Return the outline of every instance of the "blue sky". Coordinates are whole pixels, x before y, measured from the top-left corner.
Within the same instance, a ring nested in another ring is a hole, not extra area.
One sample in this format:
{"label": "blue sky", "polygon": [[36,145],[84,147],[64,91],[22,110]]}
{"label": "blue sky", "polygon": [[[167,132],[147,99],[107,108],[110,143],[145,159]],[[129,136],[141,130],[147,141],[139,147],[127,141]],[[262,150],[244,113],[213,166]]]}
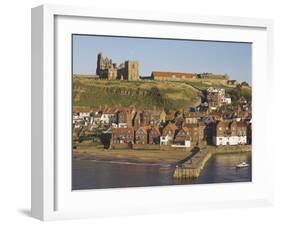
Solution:
{"label": "blue sky", "polygon": [[95,74],[97,57],[97,53],[101,52],[115,63],[119,64],[127,60],[138,60],[140,65],[140,70],[141,76],[149,76],[152,71],[190,72],[200,73],[205,72],[224,74],[227,73],[231,78],[241,82],[246,81],[251,84],[251,74],[252,48],[250,43],[219,42],[203,41],[179,40],[156,39],[142,38],[110,37],[102,36],[79,35],[73,35],[73,74]]}

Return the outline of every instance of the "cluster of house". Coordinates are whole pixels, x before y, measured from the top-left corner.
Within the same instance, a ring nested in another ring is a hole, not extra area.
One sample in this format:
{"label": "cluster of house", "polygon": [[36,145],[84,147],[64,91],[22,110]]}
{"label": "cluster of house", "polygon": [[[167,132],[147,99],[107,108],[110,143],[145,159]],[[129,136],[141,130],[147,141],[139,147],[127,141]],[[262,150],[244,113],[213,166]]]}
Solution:
{"label": "cluster of house", "polygon": [[88,127],[89,129],[99,125],[105,126],[104,132],[111,134],[110,145],[116,147],[120,146],[143,145],[145,146],[152,145],[179,147],[187,148],[194,145],[203,144],[226,145],[234,145],[250,143],[251,137],[251,116],[248,112],[240,111],[232,113],[209,112],[180,112],[175,115],[167,115],[164,110],[138,110],[134,107],[128,107],[124,108],[83,109],[75,109],[73,117],[73,128],[79,128]]}
{"label": "cluster of house", "polygon": [[209,87],[207,90],[207,102],[210,110],[215,110],[220,107],[224,104],[231,104],[231,98],[225,96],[225,89],[221,88],[217,88]]}
{"label": "cluster of house", "polygon": [[203,144],[226,145],[234,145],[250,143],[251,133],[251,124],[249,119],[238,120],[238,118],[230,120],[216,120],[214,116],[201,117],[201,115],[193,115],[195,116],[185,118],[182,124],[178,126],[176,123],[176,119],[170,121],[164,126],[148,125],[137,128],[132,127],[122,128],[114,128],[112,131],[112,143],[115,147],[119,144],[125,144],[132,145],[130,144],[145,145],[169,145],[173,147],[184,147],[186,148],[194,145]]}
{"label": "cluster of house", "polygon": [[225,90],[221,88],[215,88],[211,87],[206,90],[206,101],[207,111],[197,111],[193,112],[179,111],[174,115],[167,115],[164,110],[150,109],[139,110],[134,106],[129,107],[103,108],[95,109],[75,108],[73,112],[73,129],[76,130],[86,128],[87,131],[93,131],[97,128],[101,129],[103,133],[111,134],[110,144],[106,145],[116,147],[129,145],[160,145],[158,146],[168,145],[176,147],[189,147],[193,145],[203,144],[226,145],[234,145],[251,143],[251,114],[249,111],[247,101],[243,96],[240,100],[240,105],[236,107],[232,106],[230,111],[223,112],[219,110],[222,105],[231,105],[231,98],[225,96]]}
{"label": "cluster of house", "polygon": [[161,123],[161,122],[165,123],[167,119],[172,118],[172,116],[166,115],[165,111],[153,110],[146,109],[148,110],[137,111],[135,107],[131,107],[106,108],[93,109],[83,108],[78,108],[74,109],[73,114],[73,128],[79,128],[87,126],[94,126],[105,125],[105,126],[109,125],[113,128],[126,128],[134,126],[134,128],[139,127],[143,125],[157,125]]}
{"label": "cluster of house", "polygon": [[143,126],[136,129],[132,127],[124,128],[114,128],[112,132],[112,144],[115,146],[119,144],[125,144],[148,145],[168,145],[176,147],[190,147],[192,143],[199,143],[199,141],[204,139],[204,130],[205,128],[204,123],[187,124],[181,128],[177,127],[175,123],[169,122],[165,127],[157,126]]}

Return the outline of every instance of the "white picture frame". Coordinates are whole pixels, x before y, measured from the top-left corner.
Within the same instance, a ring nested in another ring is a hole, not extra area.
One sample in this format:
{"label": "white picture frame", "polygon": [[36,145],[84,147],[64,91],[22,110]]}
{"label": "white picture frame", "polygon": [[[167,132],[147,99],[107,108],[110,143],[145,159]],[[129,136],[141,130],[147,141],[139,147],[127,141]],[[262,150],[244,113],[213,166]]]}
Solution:
{"label": "white picture frame", "polygon": [[[274,81],[272,69],[273,59],[273,24],[271,20],[247,18],[177,14],[167,13],[115,11],[114,9],[95,9],[79,7],[48,5],[44,5],[32,9],[32,174],[32,203],[31,210],[32,216],[42,220],[49,220],[92,217],[182,211],[198,209],[249,207],[271,205],[273,201],[273,179],[269,176],[273,170],[272,161],[273,149],[269,141],[267,123],[270,119],[267,110],[270,103],[266,98],[273,92],[270,88]],[[71,151],[69,141],[71,135],[63,139],[58,139],[62,133],[70,134],[71,124],[69,118],[70,99],[63,99],[71,94],[71,88],[69,68],[71,49],[69,45],[69,33],[92,33],[94,29],[102,34],[146,37],[148,30],[153,37],[176,37],[203,40],[246,41],[254,43],[252,72],[253,76],[253,143],[253,182],[245,183],[169,186],[138,188],[106,189],[85,191],[71,191],[70,182],[71,172],[69,166]],[[174,29],[174,34],[169,33],[166,27]],[[120,30],[115,29],[114,23],[118,23]],[[190,27],[190,33],[183,32]]]}

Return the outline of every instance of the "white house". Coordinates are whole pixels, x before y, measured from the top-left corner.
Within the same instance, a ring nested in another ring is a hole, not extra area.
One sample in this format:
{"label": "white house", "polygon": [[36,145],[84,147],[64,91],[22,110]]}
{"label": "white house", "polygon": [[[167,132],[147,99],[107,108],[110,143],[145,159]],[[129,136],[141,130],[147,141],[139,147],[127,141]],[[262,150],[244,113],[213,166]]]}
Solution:
{"label": "white house", "polygon": [[173,147],[182,147],[186,148],[191,146],[191,142],[190,133],[189,129],[186,127],[184,127],[180,129],[175,136],[174,143],[172,146]]}
{"label": "white house", "polygon": [[117,118],[116,114],[106,113],[102,113],[100,120],[102,123],[108,124],[115,123],[117,122]]}
{"label": "white house", "polygon": [[83,118],[90,117],[91,112],[89,111],[80,111],[79,114],[79,118]]}
{"label": "white house", "polygon": [[218,137],[214,136],[213,138],[213,142],[216,146],[225,145],[233,145],[246,144],[247,142],[247,137],[246,135],[244,136],[220,136]]}
{"label": "white house", "polygon": [[216,124],[214,129],[213,144],[218,145],[216,146],[223,145],[233,145],[246,144],[247,142],[247,126],[245,122],[241,121],[238,122],[234,120],[235,121],[220,121]]}
{"label": "white house", "polygon": [[169,141],[171,141],[171,137],[168,135],[164,136],[160,136],[160,145],[168,145]]}
{"label": "white house", "polygon": [[108,124],[117,123],[117,112],[113,109],[105,109],[102,113],[100,120],[103,123]]}
{"label": "white house", "polygon": [[176,125],[171,123],[170,123],[163,129],[162,136],[160,136],[160,145],[167,145],[172,143],[175,135],[175,133],[177,129]]}
{"label": "white house", "polygon": [[229,97],[223,97],[222,99],[222,103],[229,104],[231,104],[231,98]]}
{"label": "white house", "polygon": [[126,123],[118,123],[118,128],[127,128],[128,126],[128,124]]}
{"label": "white house", "polygon": [[172,147],[181,148],[187,148],[191,146],[191,144],[190,140],[185,140],[185,143],[183,144],[175,144],[171,145]]}

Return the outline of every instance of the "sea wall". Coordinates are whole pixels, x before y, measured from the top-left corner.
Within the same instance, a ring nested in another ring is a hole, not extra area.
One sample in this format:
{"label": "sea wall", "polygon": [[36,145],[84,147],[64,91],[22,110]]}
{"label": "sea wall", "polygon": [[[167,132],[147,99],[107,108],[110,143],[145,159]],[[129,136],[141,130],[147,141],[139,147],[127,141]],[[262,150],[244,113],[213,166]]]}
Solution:
{"label": "sea wall", "polygon": [[160,145],[154,144],[133,144],[132,147],[133,149],[138,150],[158,150],[160,149]]}
{"label": "sea wall", "polygon": [[201,150],[181,165],[177,165],[173,176],[176,179],[190,179],[199,177],[201,172],[203,169],[207,161],[211,158],[212,154],[212,152],[208,150]]}
{"label": "sea wall", "polygon": [[219,146],[210,148],[211,151],[212,149],[213,154],[219,153],[217,154],[231,153],[235,153],[250,152],[252,148],[252,146],[250,145],[237,145],[233,146],[228,145],[224,146]]}
{"label": "sea wall", "polygon": [[189,147],[173,147],[170,145],[161,145],[161,146],[158,144],[123,144],[111,144],[110,149],[126,149],[139,150],[143,151],[158,150],[177,150],[186,151],[190,151],[191,148]]}
{"label": "sea wall", "polygon": [[131,145],[129,144],[123,143],[125,144],[111,144],[110,148],[113,149],[131,149]]}
{"label": "sea wall", "polygon": [[217,147],[213,146],[204,147],[199,149],[201,151],[198,151],[184,161],[181,161],[181,163],[177,165],[175,170],[173,176],[176,179],[191,179],[199,177],[207,161],[213,156],[211,155],[218,154],[237,153],[250,152],[253,146],[249,145],[238,145],[236,146],[221,146]]}

